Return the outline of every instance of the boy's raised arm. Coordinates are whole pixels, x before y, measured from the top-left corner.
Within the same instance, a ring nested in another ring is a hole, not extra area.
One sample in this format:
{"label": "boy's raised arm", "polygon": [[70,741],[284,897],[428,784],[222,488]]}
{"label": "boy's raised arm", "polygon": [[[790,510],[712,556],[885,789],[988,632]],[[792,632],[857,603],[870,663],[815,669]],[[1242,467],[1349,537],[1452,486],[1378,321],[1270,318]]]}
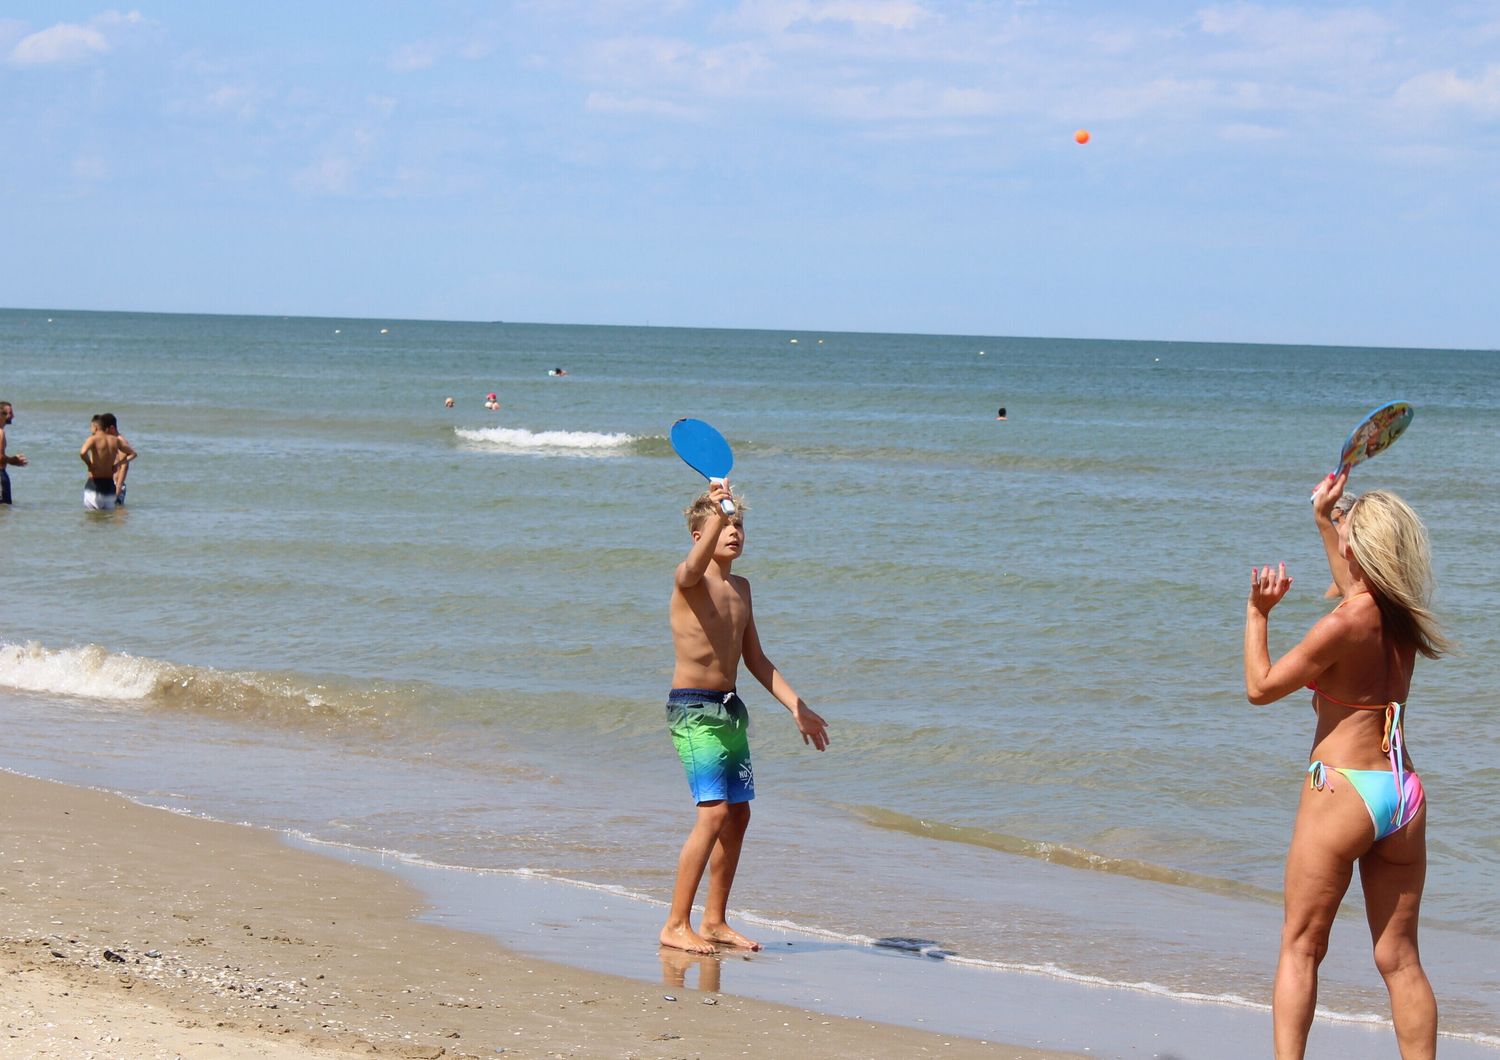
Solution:
{"label": "boy's raised arm", "polygon": [[[675,578],[676,586],[680,589],[687,589],[699,583],[714,555],[719,535],[729,518],[717,506],[705,522],[686,558],[677,568]],[[717,502],[731,497],[726,483],[714,483],[708,494]]]}

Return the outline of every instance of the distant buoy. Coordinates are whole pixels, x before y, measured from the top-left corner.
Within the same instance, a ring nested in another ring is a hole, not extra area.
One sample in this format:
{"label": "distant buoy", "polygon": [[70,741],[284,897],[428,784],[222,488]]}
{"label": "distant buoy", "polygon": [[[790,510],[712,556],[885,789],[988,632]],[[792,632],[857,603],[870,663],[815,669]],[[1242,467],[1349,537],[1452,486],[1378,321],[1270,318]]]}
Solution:
{"label": "distant buoy", "polygon": [[1088,143],[1090,139],[1090,134],[1088,130],[1084,129],[1080,129],[1075,132],[1074,136],[1075,142],[1081,145]]}
{"label": "distant buoy", "polygon": [[789,340],[789,344],[798,344],[799,340],[797,338],[793,338]]}
{"label": "distant buoy", "polygon": [[380,329],[380,334],[386,334],[390,331],[389,330],[388,328],[384,328]]}

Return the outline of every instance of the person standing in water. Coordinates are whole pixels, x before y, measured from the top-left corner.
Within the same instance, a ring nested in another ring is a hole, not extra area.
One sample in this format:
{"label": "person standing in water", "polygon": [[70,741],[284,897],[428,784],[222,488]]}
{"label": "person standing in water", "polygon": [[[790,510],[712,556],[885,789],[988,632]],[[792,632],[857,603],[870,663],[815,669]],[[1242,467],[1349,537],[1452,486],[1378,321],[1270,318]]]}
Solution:
{"label": "person standing in water", "polygon": [[25,467],[29,462],[23,453],[9,454],[7,450],[7,436],[5,428],[14,420],[13,404],[8,401],[0,401],[0,504],[8,505],[12,504],[11,486],[8,470],[9,466]]}
{"label": "person standing in water", "polygon": [[103,424],[104,414],[94,416],[91,422],[91,433],[80,448],[80,459],[85,463],[89,474],[84,491],[84,506],[86,510],[113,510],[116,506],[115,472],[120,459],[134,459],[135,451],[122,439],[106,431]]}
{"label": "person standing in water", "polygon": [[121,450],[113,477],[116,485],[116,506],[124,506],[126,497],[126,482],[130,465],[138,454],[119,433],[116,417],[111,413],[105,413],[100,416],[101,427],[108,433],[115,437],[121,445]]}
{"label": "person standing in water", "polygon": [[1376,966],[1387,986],[1399,1051],[1404,1060],[1426,1060],[1436,1055],[1437,1005],[1418,950],[1418,921],[1427,865],[1425,793],[1405,747],[1404,722],[1416,655],[1435,659],[1450,649],[1429,608],[1432,579],[1426,530],[1417,515],[1395,494],[1381,489],[1360,496],[1330,535],[1331,515],[1347,474],[1321,481],[1313,496],[1313,508],[1335,583],[1342,588],[1342,601],[1282,657],[1272,662],[1268,645],[1268,616],[1293,584],[1283,565],[1253,569],[1244,631],[1244,671],[1247,699],[1258,706],[1275,702],[1305,687],[1311,689],[1316,728],[1285,867],[1283,932],[1273,990],[1274,1054],[1280,1060],[1303,1058],[1316,1007],[1319,968],[1337,912],[1358,864]]}
{"label": "person standing in water", "polygon": [[[735,688],[740,661],[790,713],[805,743],[822,752],[829,743],[826,721],[803,702],[762,649],[753,617],[750,584],[744,577],[730,573],[731,564],[741,555],[745,540],[742,501],[733,517],[725,514],[721,503],[732,498],[726,483],[717,482],[685,511],[693,543],[686,558],[677,566],[669,610],[676,664],[666,710],[669,730],[684,768],[696,807],[695,825],[681,849],[669,914],[658,939],[663,946],[700,954],[715,952],[719,945],[755,950],[761,946],[726,924],[726,912],[755,793],[748,741],[749,715]],[[690,923],[694,900],[706,866],[711,877],[699,932]]]}

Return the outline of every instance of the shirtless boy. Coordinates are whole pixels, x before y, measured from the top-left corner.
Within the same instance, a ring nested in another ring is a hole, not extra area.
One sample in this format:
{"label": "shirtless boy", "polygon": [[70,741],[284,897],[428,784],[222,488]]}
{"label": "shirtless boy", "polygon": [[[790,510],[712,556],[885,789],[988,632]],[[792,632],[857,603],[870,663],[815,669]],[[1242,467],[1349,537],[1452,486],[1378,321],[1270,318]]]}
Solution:
{"label": "shirtless boy", "polygon": [[117,419],[112,413],[102,413],[99,418],[101,428],[107,433],[115,437],[121,445],[113,477],[116,485],[116,506],[125,505],[127,488],[126,483],[131,463],[138,454],[119,433]]}
{"label": "shirtless boy", "polygon": [[[826,722],[803,702],[763,651],[755,628],[749,580],[729,572],[744,548],[743,504],[732,518],[723,513],[720,502],[731,497],[727,485],[716,483],[685,512],[694,544],[677,570],[669,609],[676,661],[667,707],[668,724],[697,804],[696,822],[681,851],[670,912],[659,938],[662,945],[695,953],[716,953],[716,944],[755,950],[761,947],[726,924],[726,908],[750,814],[754,785],[747,738],[748,714],[735,689],[739,662],[789,711],[805,743],[822,752],[829,743]],[[699,932],[690,923],[692,907],[705,867],[709,869],[709,888]]]}
{"label": "shirtless boy", "polygon": [[84,507],[88,510],[113,510],[116,505],[115,468],[121,459],[132,459],[136,453],[125,441],[104,428],[101,416],[95,416],[91,422],[91,433],[82,446],[79,454],[88,469],[89,476],[84,489]]}

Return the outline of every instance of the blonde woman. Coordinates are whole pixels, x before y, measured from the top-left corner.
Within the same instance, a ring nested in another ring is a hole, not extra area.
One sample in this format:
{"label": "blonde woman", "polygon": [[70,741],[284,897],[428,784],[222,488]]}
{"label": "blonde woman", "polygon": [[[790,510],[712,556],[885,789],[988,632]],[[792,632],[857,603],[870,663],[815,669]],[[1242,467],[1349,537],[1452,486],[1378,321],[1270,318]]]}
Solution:
{"label": "blonde woman", "polygon": [[1416,654],[1436,658],[1449,648],[1428,607],[1431,579],[1427,535],[1417,515],[1395,494],[1379,490],[1362,495],[1336,525],[1329,518],[1346,482],[1343,475],[1320,482],[1312,502],[1335,583],[1344,590],[1341,604],[1312,627],[1297,646],[1272,663],[1268,647],[1268,615],[1292,585],[1284,564],[1253,570],[1245,627],[1245,684],[1251,704],[1272,703],[1304,687],[1312,688],[1316,730],[1286,863],[1284,924],[1273,996],[1273,1024],[1276,1058],[1302,1058],[1316,1005],[1318,966],[1327,949],[1330,929],[1357,863],[1361,876],[1376,965],[1387,986],[1401,1056],[1407,1060],[1436,1055],[1437,1002],[1418,957],[1418,916],[1426,869],[1426,799],[1405,747],[1404,716]]}

